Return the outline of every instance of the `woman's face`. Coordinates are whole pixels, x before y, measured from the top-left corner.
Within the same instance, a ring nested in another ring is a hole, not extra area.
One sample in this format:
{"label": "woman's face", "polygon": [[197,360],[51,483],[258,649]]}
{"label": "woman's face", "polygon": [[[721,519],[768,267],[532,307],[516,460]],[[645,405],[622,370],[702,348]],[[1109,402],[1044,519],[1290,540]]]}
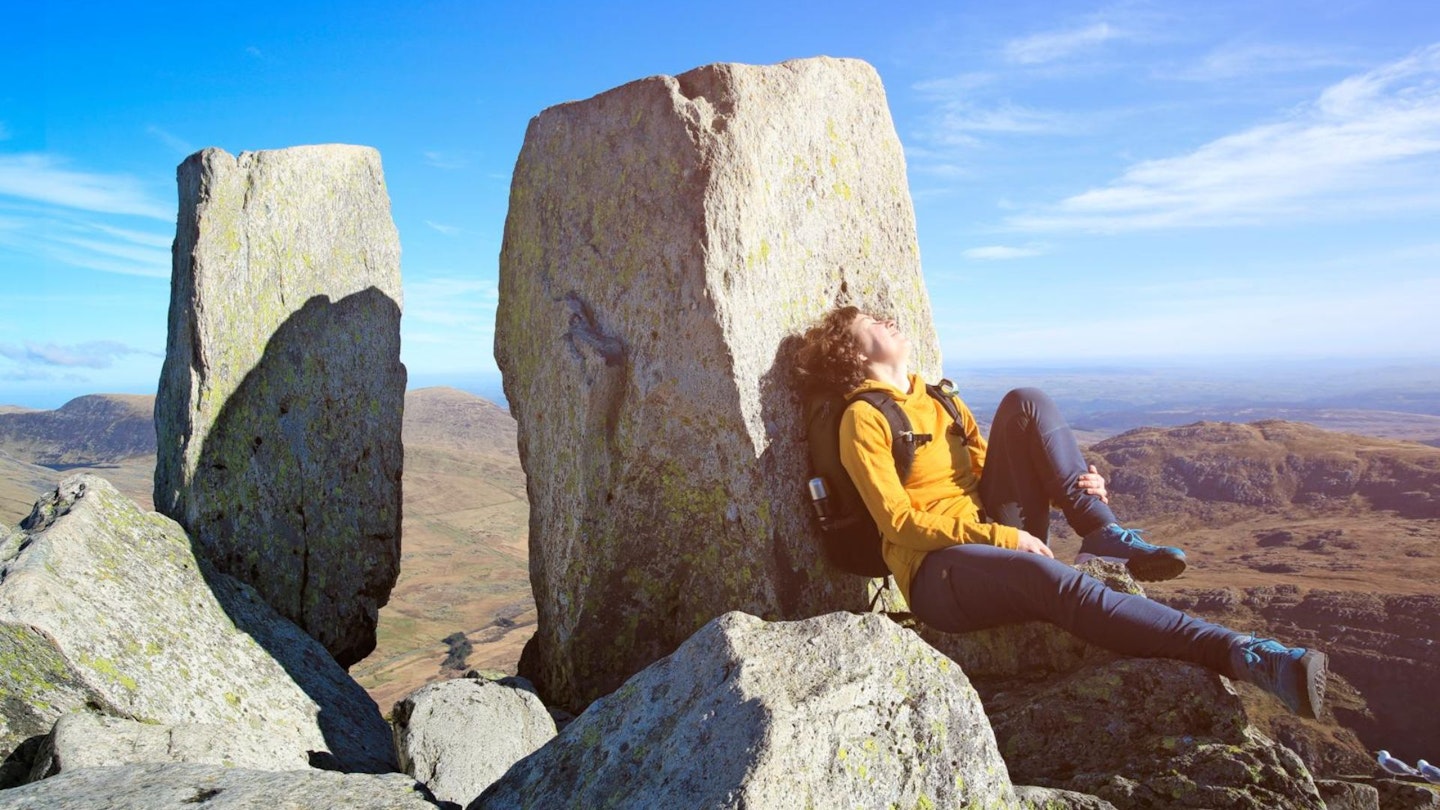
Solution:
{"label": "woman's face", "polygon": [[856,339],[859,350],[865,361],[889,364],[898,364],[908,360],[910,342],[893,319],[880,320],[868,314],[862,313],[855,318],[850,327],[851,333]]}

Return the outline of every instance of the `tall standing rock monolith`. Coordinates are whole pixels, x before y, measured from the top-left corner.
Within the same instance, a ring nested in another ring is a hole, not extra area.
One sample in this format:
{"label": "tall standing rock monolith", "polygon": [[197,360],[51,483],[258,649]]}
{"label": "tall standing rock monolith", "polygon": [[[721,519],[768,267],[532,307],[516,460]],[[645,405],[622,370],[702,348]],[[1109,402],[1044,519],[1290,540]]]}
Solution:
{"label": "tall standing rock monolith", "polygon": [[923,282],[904,160],[877,73],[863,61],[814,58],[765,67],[725,64],[636,81],[587,100],[549,108],[531,121],[514,174],[502,252],[496,348],[528,478],[532,583],[538,606],[538,629],[521,667],[551,701],[577,710],[669,652],[714,616],[737,609],[770,619],[803,617],[863,604],[864,580],[831,570],[819,555],[803,491],[808,467],[798,402],[790,386],[787,336],[796,334],[837,302],[897,316],[915,343],[912,367],[931,376],[939,369],[939,353]]}
{"label": "tall standing rock monolith", "polygon": [[156,402],[158,450],[154,500],[157,509],[181,523],[217,568],[256,587],[275,609],[319,640],[342,665],[349,666],[374,649],[376,618],[398,575],[400,552],[403,393],[407,374],[399,359],[401,295],[398,241],[377,151],[365,147],[331,145],[231,154],[210,148],[189,157],[177,170],[180,200],[172,279],[168,345]]}

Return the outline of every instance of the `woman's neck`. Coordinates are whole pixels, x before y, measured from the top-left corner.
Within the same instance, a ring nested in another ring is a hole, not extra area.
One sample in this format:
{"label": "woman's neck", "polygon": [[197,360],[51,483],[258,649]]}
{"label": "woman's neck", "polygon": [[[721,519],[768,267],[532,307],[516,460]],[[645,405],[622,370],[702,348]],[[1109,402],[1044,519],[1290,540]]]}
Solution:
{"label": "woman's neck", "polygon": [[867,363],[865,371],[868,378],[891,385],[903,392],[909,393],[910,383],[908,372],[908,364],[895,365],[876,363]]}

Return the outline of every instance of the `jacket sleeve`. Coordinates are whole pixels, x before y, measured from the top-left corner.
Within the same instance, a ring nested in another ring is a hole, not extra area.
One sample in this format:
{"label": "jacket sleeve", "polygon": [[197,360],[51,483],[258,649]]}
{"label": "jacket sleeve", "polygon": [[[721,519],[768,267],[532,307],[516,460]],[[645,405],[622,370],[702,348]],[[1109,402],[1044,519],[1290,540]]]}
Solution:
{"label": "jacket sleeve", "polygon": [[928,552],[963,543],[980,543],[1015,549],[1018,543],[1018,533],[1008,527],[962,520],[957,517],[928,512],[914,506],[895,469],[888,423],[878,409],[867,407],[849,407],[842,417],[839,437],[841,460],[872,517],[887,540],[905,548]]}

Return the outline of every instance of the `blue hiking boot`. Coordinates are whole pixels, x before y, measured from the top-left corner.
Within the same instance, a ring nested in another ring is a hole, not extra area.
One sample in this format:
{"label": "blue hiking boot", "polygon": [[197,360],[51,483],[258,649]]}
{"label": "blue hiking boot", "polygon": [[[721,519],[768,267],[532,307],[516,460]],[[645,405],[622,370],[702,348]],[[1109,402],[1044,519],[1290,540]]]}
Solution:
{"label": "blue hiking boot", "polygon": [[1096,557],[1124,564],[1134,579],[1138,581],[1161,581],[1175,578],[1185,570],[1187,564],[1184,552],[1179,548],[1157,546],[1144,541],[1140,536],[1140,530],[1127,529],[1113,523],[1091,532],[1084,537],[1076,563],[1081,563],[1091,558]]}
{"label": "blue hiking boot", "polygon": [[1288,648],[1274,640],[1243,636],[1231,649],[1231,666],[1236,678],[1256,684],[1277,697],[1295,714],[1312,719],[1317,719],[1323,704],[1327,678],[1327,656],[1323,653],[1303,648]]}

